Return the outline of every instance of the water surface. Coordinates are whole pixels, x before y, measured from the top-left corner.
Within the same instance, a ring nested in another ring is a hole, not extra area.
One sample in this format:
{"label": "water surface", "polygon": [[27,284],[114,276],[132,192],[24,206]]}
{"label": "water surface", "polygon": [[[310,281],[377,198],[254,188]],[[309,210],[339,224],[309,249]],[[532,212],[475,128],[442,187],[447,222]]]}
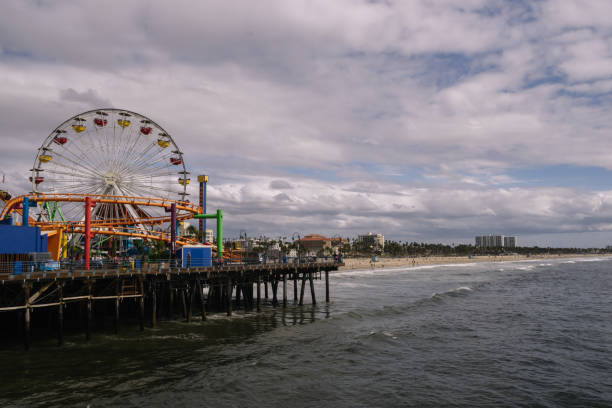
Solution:
{"label": "water surface", "polygon": [[[612,407],[612,261],[603,259],[464,264],[331,273],[331,305],[321,303],[325,288],[317,282],[318,305],[267,308],[263,314],[238,312],[230,319],[220,315],[205,322],[160,322],[159,327],[139,332],[137,327],[124,327],[118,336],[95,333],[90,344],[80,335],[69,336],[65,347],[55,347],[53,340],[36,342],[29,353],[18,347],[1,351],[0,407],[212,406],[217,407],[266,406],[318,407],[473,406],[561,406]],[[294,289],[289,285],[290,300]]]}

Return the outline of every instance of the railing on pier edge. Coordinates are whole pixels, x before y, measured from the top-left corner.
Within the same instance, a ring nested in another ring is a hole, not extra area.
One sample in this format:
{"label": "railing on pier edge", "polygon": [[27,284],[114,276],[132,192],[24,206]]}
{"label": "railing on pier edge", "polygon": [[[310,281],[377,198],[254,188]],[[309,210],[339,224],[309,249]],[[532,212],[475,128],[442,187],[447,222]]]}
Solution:
{"label": "railing on pier edge", "polygon": [[[186,273],[191,270],[205,270],[209,271],[235,269],[241,266],[258,267],[262,269],[284,267],[330,265],[343,266],[342,260],[331,257],[307,257],[299,258],[295,257],[284,261],[280,260],[248,261],[234,262],[220,261],[215,258],[199,259],[195,258],[184,260],[175,258],[169,259],[146,260],[141,258],[120,259],[116,260],[91,258],[89,269],[85,269],[83,260],[39,261],[22,261],[0,262],[0,282],[38,278],[64,277],[67,275],[71,277],[88,276],[100,276],[100,271],[105,271],[104,275],[109,274],[111,270],[117,274],[176,273]],[[211,263],[211,266],[201,266],[205,263]]]}

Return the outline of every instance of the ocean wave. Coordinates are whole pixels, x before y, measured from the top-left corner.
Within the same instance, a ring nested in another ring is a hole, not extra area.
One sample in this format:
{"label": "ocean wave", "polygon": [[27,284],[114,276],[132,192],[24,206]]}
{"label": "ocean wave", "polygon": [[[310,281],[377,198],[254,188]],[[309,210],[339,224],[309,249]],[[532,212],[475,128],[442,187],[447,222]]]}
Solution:
{"label": "ocean wave", "polygon": [[374,330],[371,330],[368,334],[368,336],[379,337],[383,339],[388,338],[395,340],[397,339],[397,336],[393,333],[387,330],[378,331]]}
{"label": "ocean wave", "polygon": [[467,286],[463,286],[443,292],[438,293],[438,292],[433,293],[431,297],[432,298],[439,298],[445,296],[460,296],[473,291],[473,289]]}
{"label": "ocean wave", "polygon": [[471,263],[459,263],[437,264],[420,265],[410,266],[384,267],[377,265],[375,269],[359,269],[345,270],[338,272],[334,272],[333,276],[337,277],[354,276],[358,276],[381,275],[390,274],[398,272],[407,272],[423,270],[427,270],[450,267],[457,268],[472,267],[477,265],[480,263],[469,262]]}

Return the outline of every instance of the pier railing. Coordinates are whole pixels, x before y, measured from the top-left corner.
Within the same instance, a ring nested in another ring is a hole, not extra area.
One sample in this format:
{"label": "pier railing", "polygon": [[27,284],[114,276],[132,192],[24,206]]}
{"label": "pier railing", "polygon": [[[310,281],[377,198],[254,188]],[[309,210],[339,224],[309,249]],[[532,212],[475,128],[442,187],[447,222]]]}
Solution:
{"label": "pier railing", "polygon": [[134,273],[162,273],[185,272],[192,269],[227,269],[233,267],[247,266],[267,268],[299,266],[309,266],[336,264],[340,265],[342,262],[332,257],[297,257],[295,258],[266,260],[262,261],[251,261],[231,262],[208,258],[204,259],[194,258],[185,260],[176,258],[168,259],[147,260],[141,258],[119,259],[90,259],[89,269],[85,269],[83,260],[41,261],[22,261],[0,262],[0,280],[16,280],[69,275],[75,274],[83,276],[97,276],[101,270],[106,274],[110,271],[117,274]]}

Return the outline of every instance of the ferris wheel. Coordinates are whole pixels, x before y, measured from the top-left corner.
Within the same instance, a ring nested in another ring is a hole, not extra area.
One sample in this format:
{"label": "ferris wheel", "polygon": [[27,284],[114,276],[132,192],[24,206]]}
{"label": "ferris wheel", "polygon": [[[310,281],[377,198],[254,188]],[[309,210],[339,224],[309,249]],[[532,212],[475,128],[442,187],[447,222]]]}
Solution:
{"label": "ferris wheel", "polygon": [[[134,112],[118,109],[99,109],[82,113],[63,122],[47,137],[37,152],[30,178],[34,194],[83,194],[134,197],[153,197],[165,199],[187,201],[187,186],[190,181],[182,153],[171,136],[160,126],[149,118]],[[127,204],[97,204],[92,213],[93,219],[142,219],[163,216],[163,209],[151,210]],[[84,218],[84,209],[80,203],[62,203],[61,212],[67,221],[78,221]],[[151,213],[156,210],[159,214]]]}

